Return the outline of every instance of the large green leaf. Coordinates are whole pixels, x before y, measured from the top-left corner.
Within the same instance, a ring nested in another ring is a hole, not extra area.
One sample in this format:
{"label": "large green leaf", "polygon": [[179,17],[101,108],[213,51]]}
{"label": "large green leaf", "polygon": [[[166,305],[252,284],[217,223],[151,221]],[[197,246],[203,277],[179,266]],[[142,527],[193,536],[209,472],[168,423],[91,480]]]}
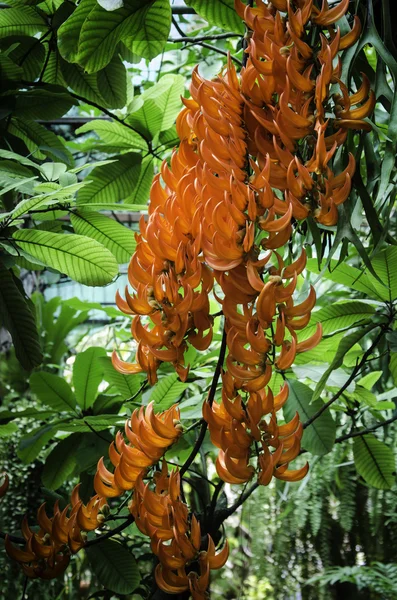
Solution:
{"label": "large green leaf", "polygon": [[0,29],[0,38],[8,37],[18,35],[32,35],[38,32],[44,31],[48,29],[48,25],[38,12],[32,8],[27,6],[20,6],[16,8],[1,8]]}
{"label": "large green leaf", "polygon": [[373,284],[376,288],[379,295],[384,299],[391,302],[397,299],[397,247],[393,246],[389,246],[388,248],[375,256],[371,261],[374,269],[382,281],[385,285],[383,287],[380,283],[374,279]]}
{"label": "large green leaf", "polygon": [[[147,156],[142,161],[138,180],[131,194],[125,199],[125,204],[130,202],[144,207],[147,205],[149,198],[151,185],[153,180],[154,172],[154,165],[152,156]],[[117,210],[123,210],[123,205],[120,205]]]}
{"label": "large green leaf", "polygon": [[185,0],[187,5],[193,7],[195,11],[211,24],[229,31],[237,32],[243,34],[244,32],[244,26],[241,20],[237,14],[234,7],[234,0]]}
{"label": "large green leaf", "polygon": [[369,485],[378,489],[390,489],[393,485],[395,481],[395,461],[392,449],[379,440],[373,434],[360,436],[353,438],[353,449],[355,466],[358,472]]}
{"label": "large green leaf", "polygon": [[101,584],[107,589],[115,593],[124,595],[130,594],[138,587],[140,580],[140,576],[137,564],[134,557],[128,549],[115,541],[111,540],[106,540],[101,543],[90,547],[86,549],[88,559],[93,570]]}
{"label": "large green leaf", "polygon": [[75,131],[79,134],[91,131],[95,131],[105,144],[127,150],[134,149],[147,150],[147,144],[141,135],[126,125],[117,122],[97,119],[89,122]]}
{"label": "large green leaf", "polygon": [[127,101],[127,74],[125,66],[118,57],[114,57],[107,66],[97,73],[97,84],[102,96],[107,104],[114,109],[115,108],[123,108]]}
{"label": "large green leaf", "polygon": [[[389,367],[395,385],[397,388],[397,352],[391,352],[390,356],[390,360]],[[397,396],[397,391],[396,394]]]}
{"label": "large green leaf", "polygon": [[105,285],[111,282],[117,274],[118,270],[117,263],[112,253],[98,242],[89,238],[73,234],[61,234],[35,230],[20,230],[14,233],[13,238],[21,248],[34,258],[54,269],[66,274],[76,281],[90,286]]}
{"label": "large green leaf", "polygon": [[101,96],[97,83],[97,74],[87,74],[79,65],[66,62],[67,61],[61,59],[60,64],[62,75],[67,85],[77,94],[88,101],[98,102]]}
{"label": "large green leaf", "polygon": [[62,91],[54,92],[52,85],[50,89],[36,89],[18,93],[15,106],[13,113],[16,117],[21,117],[30,120],[38,120],[42,119],[49,120],[59,118],[69,111],[71,107],[78,103],[69,93]]}
{"label": "large green leaf", "polygon": [[169,129],[173,124],[182,104],[180,98],[184,90],[184,78],[179,75],[169,75],[165,75],[153,86],[147,90],[132,103],[131,111],[126,121],[147,136],[152,138],[160,132]]}
{"label": "large green leaf", "polygon": [[126,400],[135,395],[138,391],[140,386],[141,378],[137,374],[129,375],[125,375],[116,371],[112,364],[110,357],[104,357],[99,359],[104,369],[104,379],[114,386],[123,397]]}
{"label": "large green leaf", "polygon": [[97,4],[96,0],[82,0],[77,6],[72,14],[59,28],[57,32],[57,47],[62,57],[67,61],[72,63],[77,62],[78,48],[80,32],[83,24],[92,10],[96,8]]}
{"label": "large green leaf", "polygon": [[40,365],[43,359],[39,336],[36,326],[34,315],[10,271],[8,271],[0,260],[0,321],[10,333],[14,344],[16,356],[23,367],[28,370]]}
{"label": "large green leaf", "polygon": [[135,25],[136,28],[134,32],[127,30],[123,33],[121,39],[125,45],[133,55],[136,55],[150,60],[160,54],[163,50],[169,35],[171,24],[171,8],[169,0],[154,0],[145,7],[139,15],[139,21]]}
{"label": "large green leaf", "polygon": [[52,425],[44,425],[46,426],[41,426],[21,438],[17,452],[18,457],[26,464],[31,462],[36,459],[42,448],[49,442],[56,430],[56,428]]}
{"label": "large green leaf", "polygon": [[128,153],[120,156],[114,163],[95,168],[89,175],[91,183],[82,189],[78,195],[78,204],[83,203],[104,203],[108,202],[113,203],[128,198],[133,191],[138,182],[141,168],[141,158],[139,154],[135,153]]}
{"label": "large green leaf", "polygon": [[94,404],[100,382],[101,382],[104,370],[103,365],[98,358],[106,356],[106,349],[99,347],[91,347],[77,355],[73,367],[73,383],[77,402],[82,409],[85,410]]}
{"label": "large green leaf", "polygon": [[43,371],[37,371],[32,374],[29,381],[31,389],[40,401],[57,411],[72,411],[76,406],[76,399],[71,388],[65,379],[54,374]]}
{"label": "large green leaf", "polygon": [[[122,7],[113,11],[106,11],[98,4],[90,10],[89,15],[82,24],[80,33],[77,60],[88,73],[96,72],[105,67],[113,57],[118,43],[122,40],[130,50],[139,55],[148,58],[152,58],[161,52],[168,37],[171,19],[171,12],[168,0],[125,0]],[[83,0],[81,4],[88,1]]]}
{"label": "large green leaf", "polygon": [[156,411],[160,411],[168,409],[182,394],[188,386],[188,384],[181,382],[176,374],[173,373],[159,380],[152,392],[150,398],[155,404]]}
{"label": "large green leaf", "polygon": [[340,342],[334,358],[330,365],[321,378],[316,387],[313,393],[313,401],[317,399],[320,395],[325,386],[329,376],[332,371],[342,366],[344,357],[351,348],[373,330],[377,326],[376,322],[361,328],[343,337]]}
{"label": "large green leaf", "polygon": [[73,160],[72,156],[66,148],[61,138],[38,123],[24,119],[13,118],[10,123],[8,129],[9,132],[22,140],[34,157],[40,160],[44,160],[46,156],[56,161],[60,160],[71,166]]}
{"label": "large green leaf", "polygon": [[363,271],[344,263],[337,265],[337,260],[331,260],[330,263],[329,270],[321,271],[323,266],[319,269],[317,259],[308,259],[306,267],[309,271],[317,274],[321,273],[322,277],[353,289],[362,292],[372,298],[379,298],[377,291],[372,282],[374,278],[370,279]]}
{"label": "large green leaf", "polygon": [[350,327],[355,324],[368,319],[375,313],[375,309],[371,305],[358,301],[344,301],[331,304],[313,313],[309,325],[301,332],[299,332],[299,340],[305,340],[316,332],[316,323],[321,323],[323,328],[323,335],[327,335],[336,331]]}
{"label": "large green leaf", "polygon": [[80,433],[96,431],[102,431],[114,426],[121,426],[126,418],[119,415],[109,414],[98,414],[100,415],[89,416],[79,419],[75,419],[59,426],[58,428],[64,432],[76,432]]}
{"label": "large green leaf", "polygon": [[46,51],[46,47],[43,43],[38,43],[38,38],[24,36],[19,38],[19,45],[7,55],[24,70],[22,79],[33,82],[40,74],[44,62]]}
{"label": "large green leaf", "polygon": [[66,481],[73,471],[76,464],[75,452],[78,447],[80,440],[79,434],[73,434],[56,444],[46,459],[42,475],[42,483],[47,489],[56,490]]}
{"label": "large green leaf", "polygon": [[[306,450],[315,455],[322,455],[326,454],[332,450],[335,441],[336,429],[336,425],[328,408],[310,425],[305,429],[302,440],[302,447]],[[316,414],[323,406],[323,402],[319,400],[311,404],[312,390],[307,386],[295,380],[288,381],[289,391],[289,396],[287,401],[283,408],[283,411],[286,421],[290,421],[298,411],[301,421],[304,422]]]}
{"label": "large green leaf", "polygon": [[95,239],[109,249],[116,258],[118,263],[127,263],[130,259],[136,247],[135,234],[132,230],[111,218],[93,211],[84,210],[80,210],[71,214],[71,221],[76,233],[82,235]]}

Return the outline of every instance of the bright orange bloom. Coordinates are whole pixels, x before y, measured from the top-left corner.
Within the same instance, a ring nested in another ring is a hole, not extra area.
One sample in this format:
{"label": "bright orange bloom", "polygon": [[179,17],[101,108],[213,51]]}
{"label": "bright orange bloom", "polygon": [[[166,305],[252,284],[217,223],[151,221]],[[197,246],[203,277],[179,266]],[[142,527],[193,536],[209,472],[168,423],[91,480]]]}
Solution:
{"label": "bright orange bloom", "polygon": [[[200,525],[195,516],[189,514],[188,508],[181,498],[181,483],[179,471],[172,471],[169,475],[166,463],[164,461],[161,472],[154,473],[154,490],[150,489],[150,483],[144,484],[142,473],[137,480],[133,499],[129,507],[141,532],[150,537],[152,550],[159,560],[155,573],[157,585],[164,591],[171,594],[177,594],[190,589],[193,598],[207,599],[206,591],[209,581],[209,570],[214,569],[219,569],[225,564],[229,551],[227,541],[221,551],[217,555],[212,538],[208,534],[207,551],[200,551],[202,547],[202,541]],[[198,561],[199,574],[191,570]]]}
{"label": "bright orange bloom", "polygon": [[136,409],[125,424],[126,442],[121,432],[117,433],[115,441],[109,446],[109,458],[114,467],[114,473],[110,472],[105,466],[103,457],[99,460],[96,474],[94,480],[94,487],[100,497],[116,497],[135,487],[138,477],[145,473],[148,468],[159,461],[166,451],[178,438],[183,431],[179,423],[179,408],[174,405],[162,413],[155,415],[153,401],[146,408]]}

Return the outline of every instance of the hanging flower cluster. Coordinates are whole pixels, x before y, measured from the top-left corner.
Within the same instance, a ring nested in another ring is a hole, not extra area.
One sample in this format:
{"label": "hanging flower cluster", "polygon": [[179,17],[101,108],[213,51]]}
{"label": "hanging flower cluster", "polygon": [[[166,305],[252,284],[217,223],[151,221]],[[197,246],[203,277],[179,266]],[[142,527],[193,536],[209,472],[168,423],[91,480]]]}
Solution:
{"label": "hanging flower cluster", "polygon": [[29,526],[26,515],[22,521],[21,530],[26,543],[23,549],[15,547],[7,535],[5,541],[5,548],[9,556],[20,564],[25,575],[31,578],[51,579],[60,575],[68,566],[71,554],[76,554],[86,543],[86,532],[100,528],[105,519],[106,498],[94,495],[85,506],[79,495],[79,483],[73,490],[71,496],[71,502],[62,511],[57,500],[54,506],[53,515],[50,519],[46,512],[45,504],[41,505],[37,512],[37,523],[40,528],[38,532],[32,531]]}
{"label": "hanging flower cluster", "polygon": [[[349,3],[344,0],[330,10],[325,0],[320,11],[308,0],[266,2],[257,0],[255,9],[236,0],[236,10],[251,31],[246,64],[238,78],[232,63],[213,81],[203,80],[195,69],[190,89],[191,95],[176,122],[181,145],[172,155],[170,168],[165,161],[152,186],[147,223],[142,218],[136,251],[131,260],[128,276],[134,293],[126,289],[124,301],[118,294],[117,303],[122,312],[133,315],[132,334],[138,345],[135,364],[128,364],[113,355],[114,366],[123,373],[147,372],[150,383],[155,383],[160,362],[171,362],[182,379],[186,379],[189,367],[183,360],[188,344],[204,351],[211,342],[213,318],[209,311],[208,293],[213,289],[224,315],[228,351],[221,403],[204,404],[203,416],[208,423],[213,443],[221,449],[217,461],[218,476],[230,483],[246,482],[256,473],[250,459],[256,460],[259,482],[268,484],[272,476],[293,481],[305,476],[307,466],[294,472],[287,465],[299,452],[302,429],[297,418],[285,425],[277,425],[276,412],[288,398],[286,386],[275,398],[266,388],[274,367],[282,371],[291,367],[297,353],[311,349],[321,340],[321,323],[312,337],[299,343],[297,332],[307,326],[316,296],[312,287],[306,300],[297,304],[293,298],[299,275],[305,267],[306,255],[303,248],[297,260],[285,262],[282,249],[290,240],[294,223],[310,215],[325,226],[337,223],[337,206],[348,198],[355,166],[352,154],[344,171],[336,175],[331,167],[337,149],[345,142],[348,128],[369,128],[364,118],[372,112],[375,100],[366,78],[358,92],[349,97],[346,87],[340,80],[341,63],[337,53],[355,43],[361,30],[357,17],[350,33],[342,36],[334,24],[346,11]],[[310,42],[313,30],[322,29],[316,48]],[[332,84],[339,86],[340,94],[329,94]]]}
{"label": "hanging flower cluster", "polygon": [[[141,532],[150,537],[152,552],[160,559],[155,571],[156,581],[161,590],[175,595],[189,589],[193,600],[206,600],[205,592],[208,586],[210,569],[220,569],[226,562],[229,551],[227,541],[222,550],[216,555],[214,542],[208,534],[207,550],[199,552],[202,545],[200,525],[193,514],[189,520],[189,511],[187,505],[181,500],[181,486],[180,475],[178,471],[174,471],[169,474],[165,461],[162,470],[154,474],[154,490],[150,490],[150,483],[144,484],[142,474],[137,480],[130,509]],[[189,573],[185,572],[189,565]]]}
{"label": "hanging flower cluster", "polygon": [[117,433],[115,440],[109,447],[109,458],[115,468],[112,474],[105,466],[103,458],[100,459],[94,481],[95,490],[102,497],[116,497],[121,495],[126,491],[134,488],[139,476],[144,475],[149,467],[157,463],[162,457],[168,448],[178,439],[182,432],[182,428],[179,422],[179,409],[175,404],[163,413],[155,414],[152,401],[147,407],[143,407],[134,411],[130,419],[125,421],[125,433],[128,441],[126,442],[121,432]]}

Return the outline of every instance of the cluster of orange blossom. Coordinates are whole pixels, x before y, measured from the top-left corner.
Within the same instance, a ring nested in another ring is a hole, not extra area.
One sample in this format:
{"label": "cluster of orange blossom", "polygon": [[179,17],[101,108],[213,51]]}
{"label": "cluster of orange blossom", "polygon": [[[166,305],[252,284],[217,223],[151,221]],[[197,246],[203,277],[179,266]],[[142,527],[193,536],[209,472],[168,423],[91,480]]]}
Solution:
{"label": "cluster of orange blossom", "polygon": [[[236,9],[250,30],[246,64],[239,77],[231,63],[214,81],[203,80],[195,68],[190,89],[191,95],[176,122],[181,147],[172,155],[170,168],[165,160],[152,185],[147,223],[142,218],[136,251],[131,259],[128,276],[134,293],[126,289],[124,301],[119,294],[116,302],[122,311],[133,316],[132,335],[138,343],[135,363],[129,364],[113,356],[114,367],[124,373],[146,372],[150,383],[156,383],[159,364],[170,361],[184,381],[190,367],[183,361],[188,344],[205,351],[212,339],[213,318],[209,310],[209,292],[213,289],[224,315],[228,352],[220,404],[204,402],[203,415],[209,426],[212,441],[220,450],[217,460],[217,474],[228,483],[241,483],[250,480],[256,471],[250,460],[254,446],[259,481],[267,485],[273,476],[286,480],[299,480],[308,469],[290,470],[287,465],[299,453],[302,427],[297,419],[278,427],[276,413],[289,396],[286,385],[275,397],[266,388],[274,367],[283,371],[291,366],[297,353],[311,349],[321,340],[321,324],[312,337],[300,343],[296,333],[307,325],[316,298],[313,287],[304,301],[296,305],[293,298],[298,276],[305,268],[305,251],[293,262],[286,264],[280,250],[291,238],[293,223],[310,215],[323,225],[334,225],[338,217],[337,206],[348,198],[355,166],[352,154],[344,171],[336,175],[331,167],[336,150],[345,142],[348,128],[366,129],[370,126],[363,119],[373,111],[375,98],[365,77],[359,90],[351,96],[340,79],[341,63],[338,53],[358,40],[361,24],[356,16],[352,30],[343,37],[335,24],[347,10],[348,0],[330,8],[325,0],[320,11],[311,0],[279,0],[272,2],[257,0],[255,8],[236,0]],[[314,29],[322,30],[316,48],[308,42]],[[341,94],[329,95],[332,84],[339,86]]]}
{"label": "cluster of orange blossom", "polygon": [[[160,559],[155,571],[156,581],[161,590],[175,595],[189,589],[193,600],[205,600],[205,594],[209,581],[209,573],[211,569],[220,569],[225,563],[229,553],[227,541],[221,551],[216,555],[213,539],[208,534],[207,550],[200,552],[201,544],[201,530],[199,522],[193,514],[189,520],[189,511],[187,506],[181,499],[181,486],[180,475],[178,471],[173,471],[169,476],[166,464],[164,461],[162,471],[154,473],[155,490],[151,490],[148,483],[144,484],[142,475],[138,477],[130,510],[140,531],[151,538],[151,551]],[[191,568],[195,563],[198,568],[199,575]],[[187,564],[190,570],[186,573]]]}
{"label": "cluster of orange blossom", "polygon": [[[209,295],[212,291],[222,307],[228,354],[222,377],[221,402],[204,401],[203,412],[214,445],[219,448],[216,466],[219,477],[227,483],[244,483],[257,474],[259,484],[267,485],[273,477],[294,482],[305,476],[308,466],[292,471],[288,464],[299,454],[302,426],[297,415],[288,423],[278,426],[276,413],[288,399],[287,384],[274,396],[268,385],[274,368],[283,371],[291,366],[297,353],[312,349],[322,338],[321,324],[313,336],[299,343],[297,332],[307,325],[316,299],[313,287],[304,301],[296,305],[293,298],[299,275],[306,266],[305,250],[295,259],[286,263],[281,249],[290,241],[294,223],[310,215],[323,225],[335,225],[338,217],[337,206],[348,198],[355,164],[351,154],[345,171],[336,175],[331,168],[336,150],[345,143],[348,129],[369,129],[366,117],[373,111],[375,98],[366,76],[357,92],[351,95],[340,80],[341,62],[338,53],[355,43],[361,31],[357,16],[350,32],[343,36],[335,24],[347,10],[348,0],[330,8],[325,0],[319,10],[311,0],[257,0],[254,8],[236,0],[236,10],[250,29],[245,65],[238,76],[230,60],[225,71],[212,81],[202,79],[195,68],[192,78],[190,99],[183,99],[184,107],[177,119],[180,148],[172,154],[170,167],[165,160],[151,187],[148,221],[141,219],[136,251],[129,265],[128,277],[134,292],[116,298],[120,310],[133,316],[131,331],[138,344],[135,363],[126,363],[113,354],[113,365],[124,374],[145,372],[151,385],[157,382],[157,370],[162,362],[170,362],[184,382],[190,370],[184,359],[188,344],[203,352],[212,341],[214,317],[210,314]],[[67,566],[69,555],[84,546],[84,533],[101,525],[106,498],[134,489],[130,510],[142,532],[150,536],[152,549],[159,561],[155,579],[162,590],[174,594],[188,589],[195,600],[205,599],[210,569],[220,568],[229,556],[227,543],[217,556],[212,538],[207,538],[207,550],[203,552],[200,525],[181,499],[180,476],[176,470],[169,475],[166,467],[154,474],[154,489],[142,481],[148,470],[182,434],[176,405],[161,415],[155,415],[151,404],[126,419],[125,438],[119,431],[108,452],[115,471],[111,473],[100,459],[94,483],[97,494],[84,506],[75,488],[70,507],[61,512],[57,505],[51,520],[41,506],[38,512],[39,533],[33,533],[24,521],[25,550],[18,550],[7,540],[7,552],[20,563],[28,576],[53,577]],[[316,48],[310,41],[313,29],[322,30]],[[338,86],[341,93],[330,95],[331,84]]]}
{"label": "cluster of orange blossom", "polygon": [[[26,543],[23,549],[15,547],[7,535],[5,541],[5,548],[9,556],[20,564],[24,574],[30,578],[52,579],[60,575],[68,566],[71,554],[77,553],[86,544],[86,532],[95,530],[101,526],[105,519],[105,514],[106,499],[97,495],[93,496],[86,505],[79,497],[79,483],[72,491],[70,504],[60,511],[58,501],[56,501],[51,519],[47,514],[43,503],[37,511],[37,523],[40,529],[36,532],[30,529],[26,515],[22,521],[21,530]],[[8,477],[6,480],[8,488]]]}
{"label": "cluster of orange blossom", "polygon": [[146,407],[142,407],[134,411],[130,419],[125,421],[125,433],[128,441],[126,443],[120,430],[116,435],[115,442],[111,443],[109,450],[109,458],[115,468],[113,474],[106,468],[103,459],[100,459],[94,481],[95,490],[101,497],[116,497],[134,488],[139,476],[144,475],[149,467],[157,463],[162,457],[166,451],[178,438],[182,432],[182,428],[179,422],[179,410],[176,404],[161,414],[155,414],[153,408],[153,402]]}

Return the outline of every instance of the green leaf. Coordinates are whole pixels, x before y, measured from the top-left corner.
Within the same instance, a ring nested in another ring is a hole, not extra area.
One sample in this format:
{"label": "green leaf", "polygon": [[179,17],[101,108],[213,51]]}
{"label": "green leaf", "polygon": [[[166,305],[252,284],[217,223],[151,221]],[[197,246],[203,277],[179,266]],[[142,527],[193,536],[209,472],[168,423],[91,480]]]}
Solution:
{"label": "green leaf", "polygon": [[8,150],[0,149],[0,157],[11,160],[14,160],[23,165],[34,168],[41,171],[41,165],[35,163],[31,160],[21,155]]}
{"label": "green leaf", "polygon": [[108,201],[113,203],[127,198],[138,183],[141,166],[141,158],[139,154],[135,153],[128,153],[120,156],[112,165],[106,165],[96,168],[91,172],[89,177],[92,182],[79,192],[77,200],[78,204],[85,203],[105,203]]}
{"label": "green leaf", "polygon": [[73,367],[73,383],[77,402],[82,409],[85,410],[94,404],[100,382],[101,382],[104,370],[103,366],[98,359],[106,355],[106,349],[99,347],[89,347],[86,351],[79,353],[76,357]]}
{"label": "green leaf", "polygon": [[111,252],[92,239],[74,234],[60,234],[36,230],[21,230],[14,233],[13,238],[22,249],[38,260],[62,273],[65,273],[77,282],[92,286],[105,285],[111,282],[117,274],[118,270],[117,263]]}
{"label": "green leaf", "polygon": [[77,62],[79,38],[82,26],[89,14],[97,5],[96,0],[82,0],[77,6],[72,14],[59,28],[57,32],[57,43],[58,49],[62,57],[67,61],[71,63]]}
{"label": "green leaf", "polygon": [[123,203],[110,203],[78,203],[78,208],[81,209],[86,208],[93,211],[101,211],[124,212],[140,212],[147,213],[148,208],[147,205],[129,204]]}
{"label": "green leaf", "polygon": [[107,589],[117,594],[130,594],[138,587],[140,580],[140,576],[136,560],[129,550],[124,546],[112,540],[106,540],[101,543],[90,547],[86,549],[88,559],[93,570],[101,584]]}
{"label": "green leaf", "polygon": [[173,125],[182,105],[180,98],[184,91],[184,78],[179,75],[173,75],[169,74],[164,76],[153,86],[136,98],[137,109],[128,115],[127,122],[142,132],[147,136],[152,138],[158,133],[168,129]]}
{"label": "green leaf", "polygon": [[[145,210],[148,203],[151,185],[153,180],[154,172],[154,166],[152,156],[148,156],[142,160],[142,161],[138,180],[132,192],[125,200],[123,204],[129,202],[136,203],[137,207],[141,204],[141,209]],[[123,206],[119,206],[118,209],[123,210]],[[131,210],[135,210],[133,206]]]}
{"label": "green leaf", "polygon": [[320,272],[322,277],[361,292],[362,292],[372,298],[379,298],[376,288],[373,286],[372,281],[363,271],[344,263],[337,265],[337,260],[330,260],[330,270],[321,271],[322,267],[319,270],[317,259],[308,259],[306,267],[308,271],[319,274]]}
{"label": "green leaf", "polygon": [[361,328],[343,337],[340,342],[334,358],[330,365],[321,378],[314,391],[312,400],[315,401],[320,395],[325,386],[329,376],[332,371],[342,366],[344,357],[349,350],[360,340],[379,325],[376,323],[372,323],[364,328]]}
{"label": "green leaf", "polygon": [[35,460],[43,447],[47,444],[52,437],[56,429],[53,425],[49,424],[49,425],[42,426],[34,430],[21,438],[17,452],[18,457],[26,464],[27,464]]}
{"label": "green leaf", "polygon": [[395,385],[397,388],[397,352],[392,352],[390,355],[390,359],[389,368]]}
{"label": "green leaf", "polygon": [[76,463],[75,452],[78,446],[80,439],[79,435],[73,435],[73,434],[56,444],[46,459],[42,475],[42,482],[45,487],[51,490],[56,490],[66,481],[73,471]]}
{"label": "green leaf", "polygon": [[244,32],[244,27],[243,23],[236,12],[234,6],[234,0],[186,0],[186,5],[193,7],[195,11],[207,21],[210,25],[214,25],[223,29],[243,34]]}
{"label": "green leaf", "polygon": [[[87,73],[93,73],[107,66],[113,57],[119,42],[123,41],[130,50],[137,54],[146,58],[152,58],[161,52],[166,42],[169,32],[171,20],[171,10],[168,0],[143,1],[137,0],[125,0],[123,6],[113,11],[106,11],[98,4],[92,8],[82,24],[80,33],[77,60]],[[83,0],[82,4],[88,0]]]}
{"label": "green leaf", "polygon": [[127,126],[117,122],[97,119],[89,122],[76,130],[77,134],[85,133],[91,131],[95,131],[101,139],[108,145],[117,147],[121,149],[134,149],[147,150],[147,144],[141,135]]}
{"label": "green leaf", "polygon": [[111,218],[92,211],[82,210],[77,212],[72,213],[70,217],[74,229],[77,234],[89,237],[98,241],[114,255],[118,263],[128,263],[136,247],[135,234],[132,230]]}
{"label": "green leaf", "polygon": [[66,148],[62,139],[35,121],[21,120],[13,118],[10,123],[8,129],[9,132],[22,140],[36,159],[43,160],[47,156],[53,160],[57,161],[59,160],[69,165],[73,163],[73,158]]}
{"label": "green leaf", "polygon": [[323,336],[342,329],[348,328],[361,321],[369,319],[375,313],[375,309],[371,305],[355,300],[350,301],[344,301],[331,304],[313,313],[309,324],[299,335],[300,341],[308,338],[315,333],[317,323],[321,322],[323,329]]}
{"label": "green leaf", "polygon": [[[18,431],[18,425],[15,423],[11,422],[3,425],[0,425],[0,439],[3,438],[8,437],[12,435],[17,431]],[[0,413],[0,418],[1,416],[1,411]]]}
{"label": "green leaf", "polygon": [[66,84],[76,93],[89,101],[98,102],[98,100],[101,96],[97,83],[97,78],[96,74],[87,74],[79,65],[66,62],[65,60],[61,59],[60,62],[61,71]]}
{"label": "green leaf", "polygon": [[46,31],[49,28],[47,24],[37,11],[30,7],[25,6],[21,6],[17,8],[2,8],[0,24],[0,38],[21,35],[32,35],[38,32]]}
{"label": "green leaf", "polygon": [[9,55],[12,60],[19,65],[20,65],[23,70],[23,76],[20,78],[33,82],[39,76],[45,59],[46,49],[45,45],[38,42],[37,38],[24,36],[20,38],[18,47],[13,50]]}
{"label": "green leaf", "polygon": [[154,0],[154,2],[148,3],[139,15],[139,22],[136,21],[135,32],[127,29],[121,34],[121,39],[127,48],[135,55],[151,60],[162,52],[166,44],[170,31],[172,14],[169,0]]}
{"label": "green leaf", "polygon": [[[328,408],[310,425],[304,431],[302,442],[302,447],[314,455],[324,455],[331,451],[335,442],[336,430],[336,425]],[[312,417],[324,406],[321,400],[311,403],[312,391],[309,387],[295,380],[288,381],[289,391],[289,396],[287,401],[283,408],[284,417],[288,422],[293,418],[296,412],[298,412],[303,423]]]}
{"label": "green leaf", "polygon": [[390,489],[393,485],[395,481],[395,460],[392,450],[372,434],[369,434],[353,438],[353,449],[355,465],[358,472],[369,485],[378,489]]}
{"label": "green leaf", "polygon": [[389,246],[388,248],[375,256],[371,261],[374,269],[385,286],[382,286],[377,280],[373,279],[373,285],[382,299],[392,302],[397,299],[397,247],[393,246]]}
{"label": "green leaf", "polygon": [[30,388],[40,401],[57,411],[65,411],[69,412],[75,409],[76,405],[76,399],[71,388],[65,379],[54,374],[43,371],[33,372],[30,378]]}
{"label": "green leaf", "polygon": [[368,390],[371,390],[372,388],[382,375],[382,371],[374,371],[370,373],[369,373],[356,382],[358,386],[359,385],[363,387]]}
{"label": "green leaf", "polygon": [[43,357],[38,333],[35,321],[34,315],[10,271],[8,271],[0,260],[0,309],[1,319],[5,327],[10,333],[14,344],[16,356],[23,367],[28,371],[41,364]]}
{"label": "green leaf", "polygon": [[113,58],[108,65],[97,73],[97,84],[102,96],[107,104],[114,109],[117,108],[123,108],[127,101],[127,74],[125,66],[118,57],[113,57]]}
{"label": "green leaf", "polygon": [[139,390],[141,382],[141,378],[137,374],[129,375],[125,375],[116,371],[112,364],[110,357],[104,357],[99,359],[99,362],[103,365],[104,371],[104,379],[109,383],[114,386],[123,397],[126,400],[135,395]]}
{"label": "green leaf", "polygon": [[63,424],[57,428],[64,432],[71,432],[80,433],[96,431],[102,431],[114,426],[121,426],[126,418],[119,415],[109,414],[99,414],[101,415],[89,416],[79,419],[73,420]]}
{"label": "green leaf", "polygon": [[180,381],[176,373],[173,373],[159,380],[150,396],[150,401],[154,402],[157,411],[162,411],[168,409],[177,400],[178,400],[188,386],[189,385]]}
{"label": "green leaf", "polygon": [[41,119],[50,120],[59,118],[69,111],[71,107],[77,105],[77,101],[68,93],[63,90],[56,92],[49,89],[41,89],[37,89],[21,92],[16,95],[16,103],[13,113],[16,117],[31,120],[39,120]]}

